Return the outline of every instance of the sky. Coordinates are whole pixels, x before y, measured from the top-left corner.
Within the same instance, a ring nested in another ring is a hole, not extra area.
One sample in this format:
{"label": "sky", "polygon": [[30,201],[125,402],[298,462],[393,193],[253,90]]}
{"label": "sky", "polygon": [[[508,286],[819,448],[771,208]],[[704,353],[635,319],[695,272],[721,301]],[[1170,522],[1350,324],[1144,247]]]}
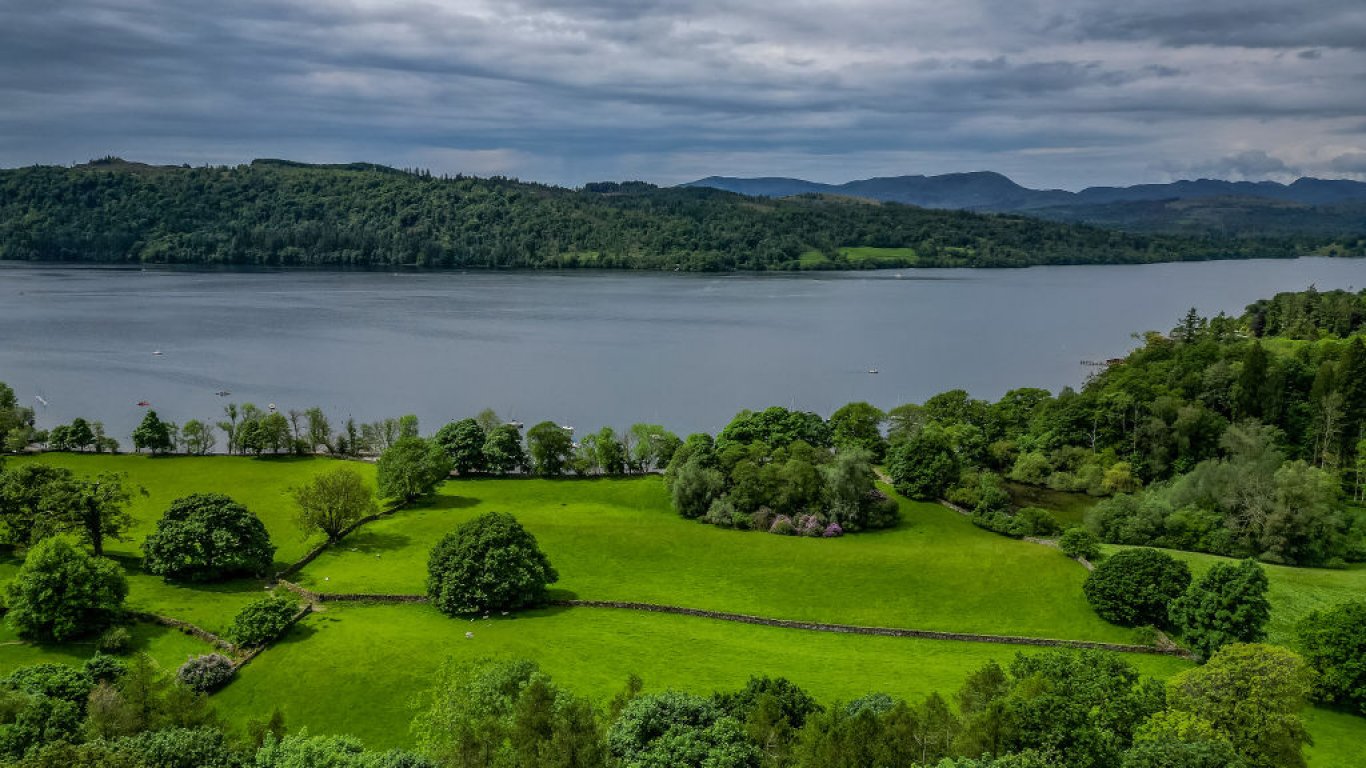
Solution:
{"label": "sky", "polygon": [[311,162],[366,161],[443,173],[497,174],[572,186],[595,180],[635,178],[668,185],[707,176],[791,176],[832,183],[874,176],[996,170],[1032,187],[1075,189],[1200,177],[1288,181],[1302,175],[1366,180],[1366,2],[1359,0],[788,0],[91,0],[5,0],[0,6],[0,167],[76,163],[110,154],[150,163],[233,164],[264,156]]}

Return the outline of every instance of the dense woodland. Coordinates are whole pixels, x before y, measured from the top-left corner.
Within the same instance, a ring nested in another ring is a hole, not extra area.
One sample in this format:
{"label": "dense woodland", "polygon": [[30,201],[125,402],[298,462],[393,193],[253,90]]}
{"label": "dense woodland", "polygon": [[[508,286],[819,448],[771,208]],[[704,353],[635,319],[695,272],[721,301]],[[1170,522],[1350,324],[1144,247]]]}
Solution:
{"label": "dense woodland", "polygon": [[[1360,255],[1361,245],[1312,237],[1252,239],[1130,234],[1009,215],[986,215],[817,196],[768,201],[705,188],[659,188],[638,182],[592,184],[573,190],[498,178],[442,177],[369,165],[317,166],[262,160],[236,167],[151,167],[109,158],[74,168],[46,166],[0,171],[0,259],[160,264],[460,268],[607,268],[696,270],[834,268],[860,266],[840,254],[847,247],[910,248],[915,252],[881,256],[879,266],[1025,266],[1039,264],[1129,263],[1257,257],[1282,258],[1312,253]],[[801,260],[815,251],[826,258]]]}
{"label": "dense woodland", "polygon": [[1052,535],[1059,526],[1031,510],[1015,510],[1005,480],[1109,498],[1088,513],[1088,527],[1105,541],[1188,549],[1294,565],[1329,565],[1366,559],[1366,530],[1360,512],[1366,481],[1366,293],[1310,290],[1256,302],[1240,317],[1201,318],[1193,309],[1170,333],[1149,333],[1131,355],[1104,363],[1080,391],[1014,390],[994,404],[973,399],[961,390],[939,394],[923,404],[898,407],[888,414],[892,444],[886,464],[901,491],[924,499],[945,497],[973,511],[980,525],[1014,535]]}

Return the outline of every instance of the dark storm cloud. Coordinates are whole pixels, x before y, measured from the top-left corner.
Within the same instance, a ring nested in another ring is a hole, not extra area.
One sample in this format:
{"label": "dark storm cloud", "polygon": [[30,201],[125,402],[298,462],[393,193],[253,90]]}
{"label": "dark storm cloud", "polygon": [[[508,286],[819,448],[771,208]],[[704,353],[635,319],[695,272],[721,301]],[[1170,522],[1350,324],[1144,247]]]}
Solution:
{"label": "dark storm cloud", "polygon": [[993,168],[1037,185],[1059,186],[1146,181],[1203,170],[1248,178],[1283,177],[1299,172],[1360,176],[1366,171],[1348,159],[1366,153],[1366,16],[1357,2],[1205,1],[1152,0],[1120,6],[1106,0],[970,0],[953,4],[899,0],[790,0],[780,6],[755,0],[472,0],[465,2],[354,0],[182,0],[10,0],[0,12],[0,165],[78,161],[110,153],[156,162],[237,162],[264,155],[319,161],[367,160],[447,171],[496,172],[567,183],[630,175],[669,183],[714,173],[805,175],[836,181],[858,176]]}

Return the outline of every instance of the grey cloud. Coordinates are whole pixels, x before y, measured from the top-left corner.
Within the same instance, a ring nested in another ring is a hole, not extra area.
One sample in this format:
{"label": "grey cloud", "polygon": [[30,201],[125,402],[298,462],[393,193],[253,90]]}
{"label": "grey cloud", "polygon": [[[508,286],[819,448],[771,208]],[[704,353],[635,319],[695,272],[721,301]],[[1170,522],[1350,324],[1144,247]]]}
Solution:
{"label": "grey cloud", "polygon": [[1334,158],[1331,162],[1331,167],[1340,172],[1350,174],[1366,174],[1366,152],[1353,152],[1340,155]]}
{"label": "grey cloud", "polygon": [[[0,165],[78,161],[115,151],[154,162],[239,161],[267,155],[331,161],[361,159],[403,165],[427,157],[439,172],[503,166],[525,177],[575,184],[622,168],[661,182],[737,171],[736,162],[761,173],[793,175],[839,167],[867,175],[975,168],[1010,169],[1032,183],[1066,187],[1142,181],[1152,166],[1226,168],[1228,174],[1284,174],[1292,167],[1329,173],[1332,163],[1313,161],[1315,137],[1339,147],[1366,144],[1366,54],[1333,41],[1356,30],[1355,3],[1325,2],[1313,12],[1287,18],[1285,0],[1210,0],[1195,11],[1174,0],[1155,0],[1133,9],[1098,0],[968,0],[950,5],[922,0],[792,0],[780,7],[757,0],[467,0],[438,4],[371,0],[245,0],[226,4],[199,0],[10,0],[0,16]],[[1228,151],[1231,146],[1264,146],[1265,158]]]}
{"label": "grey cloud", "polygon": [[1298,175],[1298,170],[1293,168],[1281,159],[1271,155],[1263,150],[1246,150],[1228,156],[1190,166],[1184,170],[1194,176],[1239,180],[1257,180],[1276,177],[1285,177]]}

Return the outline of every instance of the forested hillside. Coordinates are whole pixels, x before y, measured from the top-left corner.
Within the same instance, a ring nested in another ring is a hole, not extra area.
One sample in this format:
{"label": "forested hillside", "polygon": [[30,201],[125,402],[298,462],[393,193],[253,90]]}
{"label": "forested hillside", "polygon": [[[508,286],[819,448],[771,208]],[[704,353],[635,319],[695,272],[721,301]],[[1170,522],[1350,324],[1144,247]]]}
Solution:
{"label": "forested hillside", "polygon": [[894,448],[888,451],[888,467],[903,493],[926,498],[945,497],[972,511],[979,525],[1013,535],[1057,534],[1058,523],[1013,510],[1005,481],[1107,498],[1088,512],[1086,523],[1102,540],[1119,544],[1164,546],[1297,565],[1334,565],[1366,559],[1366,521],[1358,513],[1366,488],[1366,293],[1309,290],[1255,302],[1239,317],[1201,318],[1193,309],[1169,334],[1146,333],[1143,345],[1124,358],[1103,363],[1081,391],[1012,390],[996,404],[975,400],[959,389],[888,412]]}
{"label": "forested hillside", "polygon": [[532,268],[596,267],[693,270],[831,268],[855,266],[840,249],[857,247],[899,249],[874,261],[881,266],[1025,266],[1039,264],[1121,263],[1285,256],[1345,251],[1322,239],[1243,240],[1122,234],[1096,228],[1003,215],[984,215],[819,196],[764,201],[708,188],[659,188],[643,183],[603,183],[572,190],[505,179],[445,178],[369,165],[315,166],[264,160],[237,167],[155,167],[108,159],[72,168],[46,166],[0,171],[0,259],[98,262],[385,267]]}

